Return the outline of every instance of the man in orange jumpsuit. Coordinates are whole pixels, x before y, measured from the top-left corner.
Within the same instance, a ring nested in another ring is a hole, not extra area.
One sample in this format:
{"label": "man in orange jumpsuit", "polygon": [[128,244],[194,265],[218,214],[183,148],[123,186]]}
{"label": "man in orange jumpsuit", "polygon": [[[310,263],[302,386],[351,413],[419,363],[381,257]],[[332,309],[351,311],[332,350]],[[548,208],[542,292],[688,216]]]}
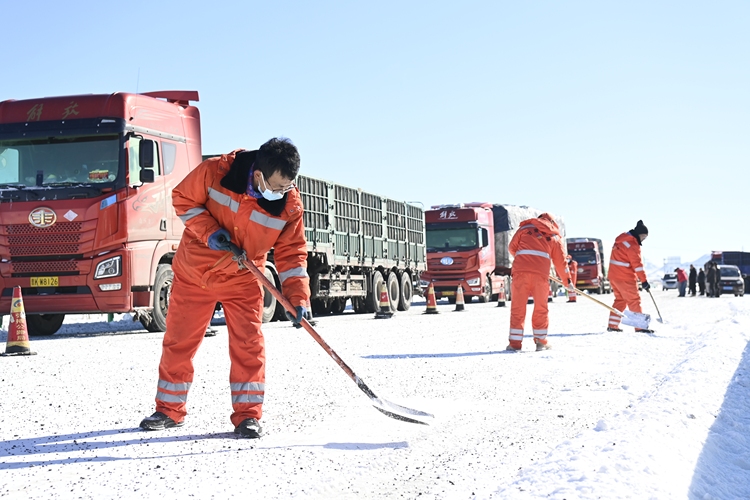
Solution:
{"label": "man in orange jumpsuit", "polygon": [[[620,235],[616,238],[610,257],[609,274],[610,283],[615,296],[613,308],[623,312],[626,308],[633,312],[642,313],[638,288],[639,280],[643,289],[650,290],[650,285],[647,280],[641,255],[641,245],[648,235],[648,229],[640,219],[634,229]],[[620,316],[610,311],[607,332],[621,332],[620,325]],[[636,328],[635,330],[653,334],[653,330]]]}
{"label": "man in orange jumpsuit", "polygon": [[237,150],[202,162],[173,190],[173,203],[176,213],[186,226],[173,263],[174,276],[159,371],[155,413],[141,422],[140,427],[148,431],[183,426],[186,413],[186,402],[194,371],[192,362],[212,316],[216,302],[222,302],[228,330],[231,367],[229,376],[233,411],[231,418],[236,433],[243,437],[260,438],[265,376],[265,348],[262,328],[263,287],[247,269],[240,270],[229,247],[230,241],[246,252],[247,258],[262,270],[269,250],[274,248],[274,259],[284,294],[296,308],[297,316],[288,315],[296,326],[310,315],[306,308],[310,294],[301,197],[293,182],[298,173],[300,161],[297,149],[288,139],[274,138],[265,143],[256,151]]}
{"label": "man in orange jumpsuit", "polygon": [[577,299],[575,289],[574,289],[576,284],[578,263],[569,253],[567,256],[567,265],[572,285],[568,291],[568,303],[575,303]]}
{"label": "man in orange jumpsuit", "polygon": [[542,213],[539,217],[523,221],[509,243],[509,252],[514,258],[512,269],[511,296],[516,300],[511,300],[511,307],[508,351],[520,351],[522,347],[527,303],[524,298],[532,296],[534,304],[532,319],[533,336],[537,351],[545,350],[551,347],[547,344],[549,277],[552,262],[563,283],[571,284],[565,261],[565,254],[559,228],[550,214]]}

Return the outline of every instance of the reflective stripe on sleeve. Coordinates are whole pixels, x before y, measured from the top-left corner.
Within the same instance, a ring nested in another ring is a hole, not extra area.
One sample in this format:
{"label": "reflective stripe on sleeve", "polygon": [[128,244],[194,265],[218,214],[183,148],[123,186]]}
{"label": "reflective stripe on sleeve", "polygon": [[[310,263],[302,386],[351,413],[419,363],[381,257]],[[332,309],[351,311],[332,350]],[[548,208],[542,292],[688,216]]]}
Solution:
{"label": "reflective stripe on sleeve", "polygon": [[537,228],[533,225],[525,225],[520,227],[519,226],[518,230],[529,229],[535,229]]}
{"label": "reflective stripe on sleeve", "polygon": [[287,279],[293,277],[308,277],[307,273],[306,268],[302,267],[298,267],[282,272],[280,272],[279,275],[280,282],[283,283]]}
{"label": "reflective stripe on sleeve", "polygon": [[266,227],[277,230],[281,230],[285,227],[286,223],[283,219],[273,218],[256,211],[253,211],[250,216],[250,220]]}
{"label": "reflective stripe on sleeve", "polygon": [[549,259],[550,259],[550,255],[548,253],[540,251],[534,250],[520,250],[516,252],[516,256],[521,255],[531,255],[543,257]]}
{"label": "reflective stripe on sleeve", "polygon": [[623,267],[630,267],[630,264],[628,263],[623,262],[615,260],[610,259],[610,264],[612,264]]}
{"label": "reflective stripe on sleeve", "polygon": [[629,242],[625,241],[623,241],[622,244],[628,248],[632,247],[631,246]]}
{"label": "reflective stripe on sleeve", "polygon": [[633,269],[637,272],[645,270],[644,269],[644,267],[640,267]]}
{"label": "reflective stripe on sleeve", "polygon": [[228,207],[233,212],[237,213],[239,208],[239,202],[233,199],[228,195],[209,187],[208,192],[209,197],[215,201],[220,204]]}
{"label": "reflective stripe on sleeve", "polygon": [[178,216],[183,223],[185,223],[189,220],[198,215],[206,211],[205,207],[195,207],[187,210],[185,214]]}

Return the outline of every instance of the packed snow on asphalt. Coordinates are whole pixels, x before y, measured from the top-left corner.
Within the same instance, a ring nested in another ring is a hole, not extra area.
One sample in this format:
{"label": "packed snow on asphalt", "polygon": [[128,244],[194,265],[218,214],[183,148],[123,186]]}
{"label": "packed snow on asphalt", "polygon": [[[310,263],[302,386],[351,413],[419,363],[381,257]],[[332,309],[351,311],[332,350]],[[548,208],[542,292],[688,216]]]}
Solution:
{"label": "packed snow on asphalt", "polygon": [[[218,336],[206,338],[195,359],[196,375],[188,400],[189,414],[183,428],[149,432],[138,429],[139,420],[153,412],[162,334],[148,333],[124,314],[108,324],[104,315],[70,316],[57,335],[30,341],[36,356],[0,358],[0,497],[15,498],[468,498],[553,498],[557,499],[664,498],[724,499],[750,498],[750,358],[746,348],[750,334],[750,299],[746,297],[677,297],[676,291],[653,292],[664,320],[661,324],[649,296],[642,291],[644,311],[652,315],[654,334],[605,332],[608,310],[582,297],[575,305],[558,296],[550,305],[550,351],[536,352],[527,336],[522,353],[506,352],[510,308],[471,302],[462,313],[440,300],[437,315],[426,315],[424,301],[388,320],[351,313],[319,319],[316,330],[380,398],[435,414],[429,426],[406,423],[386,417],[371,406],[370,401],[310,335],[283,322],[264,325],[268,359],[263,438],[256,440],[238,439],[229,420],[231,409],[226,325],[217,317]],[[600,297],[611,304],[611,294]]]}

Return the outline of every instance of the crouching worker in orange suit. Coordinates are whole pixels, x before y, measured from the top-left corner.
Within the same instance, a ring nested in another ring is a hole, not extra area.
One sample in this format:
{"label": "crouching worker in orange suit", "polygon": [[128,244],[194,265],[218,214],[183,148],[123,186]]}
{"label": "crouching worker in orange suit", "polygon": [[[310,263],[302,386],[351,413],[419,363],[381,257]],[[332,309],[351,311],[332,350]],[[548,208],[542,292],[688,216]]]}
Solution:
{"label": "crouching worker in orange suit", "polygon": [[[610,257],[609,274],[610,285],[615,296],[613,308],[623,312],[626,308],[633,312],[642,313],[638,284],[639,280],[643,289],[648,291],[651,287],[647,280],[641,255],[641,245],[648,235],[648,229],[640,219],[634,229],[620,235],[616,238]],[[607,331],[612,332],[621,332],[620,326],[620,316],[611,312],[609,315]],[[653,334],[653,330],[636,328],[637,331]]]}
{"label": "crouching worker in orange suit", "polygon": [[568,270],[570,277],[571,283],[572,285],[568,291],[568,303],[575,303],[577,299],[575,288],[577,277],[578,262],[574,260],[569,253],[566,258]]}
{"label": "crouching worker in orange suit", "polygon": [[263,270],[268,250],[274,248],[274,259],[284,294],[296,308],[296,317],[288,314],[295,326],[312,317],[305,307],[310,297],[303,220],[303,203],[293,181],[299,171],[300,159],[296,147],[287,139],[274,138],[265,143],[256,151],[239,150],[204,161],[173,189],[174,210],[186,226],[173,263],[174,276],[159,371],[155,413],[141,422],[140,427],[148,431],[183,426],[188,392],[193,381],[193,359],[201,343],[217,302],[222,302],[229,336],[230,373],[229,378],[233,411],[231,418],[235,433],[248,438],[260,438],[265,376],[265,348],[262,330],[263,285],[246,269],[239,269],[229,246],[230,241],[246,252],[247,259]]}
{"label": "crouching worker in orange suit", "polygon": [[[551,348],[547,342],[549,277],[552,262],[563,282],[571,286],[570,279],[565,260],[565,254],[558,225],[549,214],[543,213],[536,218],[523,221],[509,244],[509,253],[514,256],[512,268],[511,297],[533,297],[534,307],[532,317],[533,336],[537,352]],[[511,300],[509,340],[508,351],[521,351],[527,305],[525,300]]]}

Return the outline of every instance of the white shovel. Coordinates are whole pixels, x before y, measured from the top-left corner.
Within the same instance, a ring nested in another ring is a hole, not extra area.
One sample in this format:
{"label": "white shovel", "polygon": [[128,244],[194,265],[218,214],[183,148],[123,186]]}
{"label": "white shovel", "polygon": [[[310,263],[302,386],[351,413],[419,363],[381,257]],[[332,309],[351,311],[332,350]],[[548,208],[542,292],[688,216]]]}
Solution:
{"label": "white shovel", "polygon": [[[649,329],[650,315],[642,313],[633,312],[628,310],[622,312],[604,303],[580,290],[576,288],[572,287],[573,290],[579,294],[601,305],[619,316],[623,324],[640,329]],[[549,279],[565,287],[567,287],[562,281],[554,277],[550,276]]]}

